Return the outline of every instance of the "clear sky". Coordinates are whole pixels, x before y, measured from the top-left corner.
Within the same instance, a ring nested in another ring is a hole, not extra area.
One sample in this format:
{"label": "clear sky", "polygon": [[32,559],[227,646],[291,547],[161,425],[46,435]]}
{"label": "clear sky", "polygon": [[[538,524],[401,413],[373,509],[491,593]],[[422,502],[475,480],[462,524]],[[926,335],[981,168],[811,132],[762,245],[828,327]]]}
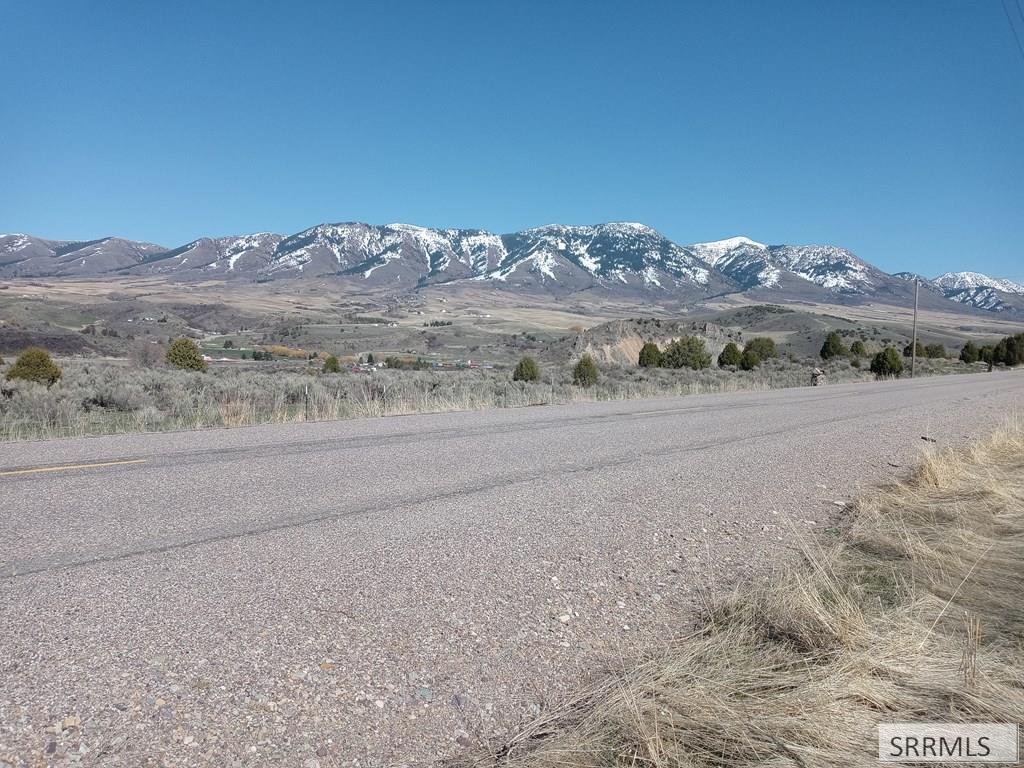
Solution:
{"label": "clear sky", "polygon": [[1024,14],[1014,0],[926,0],[619,2],[548,0],[508,2],[206,2],[0,0],[0,168],[0,231],[82,239],[114,234],[176,246],[196,237],[271,230],[288,234],[323,221],[404,222],[507,232],[548,223],[645,222],[682,244],[743,234],[763,242],[840,244],[888,270],[913,269],[931,275],[950,269],[971,269],[1022,279],[1024,273],[1024,63],[1007,19],[1007,10],[1024,40]]}

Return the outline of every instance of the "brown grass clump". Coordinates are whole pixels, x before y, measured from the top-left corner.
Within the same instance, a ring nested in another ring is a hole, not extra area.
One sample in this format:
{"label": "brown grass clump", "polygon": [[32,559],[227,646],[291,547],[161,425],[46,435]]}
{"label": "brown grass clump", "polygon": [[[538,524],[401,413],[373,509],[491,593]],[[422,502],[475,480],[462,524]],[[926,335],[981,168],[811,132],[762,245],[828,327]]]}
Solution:
{"label": "brown grass clump", "polygon": [[877,725],[881,722],[934,721],[1019,722],[1024,710],[1024,433],[1020,426],[1006,429],[961,453],[947,452],[927,458],[913,477],[860,501],[842,543],[824,552],[807,546],[807,561],[712,608],[702,629],[529,726],[499,749],[458,759],[457,765],[539,768],[604,768],[608,766],[745,767],[877,766]]}

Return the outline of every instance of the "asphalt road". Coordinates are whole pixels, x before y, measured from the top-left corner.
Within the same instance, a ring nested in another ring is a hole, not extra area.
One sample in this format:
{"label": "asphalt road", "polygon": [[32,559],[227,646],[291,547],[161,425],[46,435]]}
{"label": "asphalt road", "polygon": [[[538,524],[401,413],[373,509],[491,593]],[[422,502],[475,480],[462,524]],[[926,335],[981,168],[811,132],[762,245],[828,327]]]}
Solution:
{"label": "asphalt road", "polygon": [[834,522],[842,505],[860,491],[907,470],[921,452],[983,434],[1024,402],[1024,374],[992,374],[727,395],[0,445],[0,765],[422,765],[481,739],[499,737],[577,685],[582,676],[686,628],[700,602],[743,579],[759,577],[794,554],[797,540]]}

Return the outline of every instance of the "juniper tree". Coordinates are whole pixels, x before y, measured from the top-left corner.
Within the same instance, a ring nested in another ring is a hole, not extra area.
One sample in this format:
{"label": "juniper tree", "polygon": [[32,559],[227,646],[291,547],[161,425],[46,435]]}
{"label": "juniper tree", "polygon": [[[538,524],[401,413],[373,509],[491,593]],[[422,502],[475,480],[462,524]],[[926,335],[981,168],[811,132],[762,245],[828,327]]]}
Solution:
{"label": "juniper tree", "polygon": [[642,347],[639,354],[638,363],[639,367],[658,367],[662,365],[663,359],[663,355],[657,344],[650,342],[646,342]]}
{"label": "juniper tree", "polygon": [[584,354],[573,369],[573,383],[580,386],[587,387],[591,386],[597,383],[599,373],[595,360],[588,354]]}
{"label": "juniper tree", "polygon": [[38,347],[29,347],[22,352],[5,375],[7,380],[21,380],[30,381],[46,385],[48,387],[57,382],[62,376],[62,371],[51,358],[48,352]]}
{"label": "juniper tree", "polygon": [[740,365],[742,354],[737,345],[733,342],[728,342],[723,349],[718,358],[718,363],[719,367],[734,367]]}
{"label": "juniper tree", "polygon": [[838,332],[832,331],[827,336],[820,351],[820,356],[826,360],[837,357],[842,357],[847,355],[848,351],[842,342],[842,338]]}
{"label": "juniper tree", "polygon": [[180,337],[172,342],[166,353],[166,359],[169,364],[180,369],[198,371],[206,371],[207,363],[203,358],[198,346],[192,339],[185,337]]}
{"label": "juniper tree", "polygon": [[886,349],[876,354],[873,359],[870,368],[871,372],[880,378],[893,376],[898,378],[902,374],[904,366],[902,358],[897,349],[888,346]]}
{"label": "juniper tree", "polygon": [[534,382],[540,380],[540,371],[536,360],[528,356],[524,356],[518,363],[513,372],[513,380],[517,381]]}
{"label": "juniper tree", "polygon": [[774,340],[768,337],[756,337],[749,340],[745,346],[744,351],[749,350],[756,354],[760,360],[765,360],[776,357],[778,354],[776,344]]}
{"label": "juniper tree", "polygon": [[663,352],[663,366],[670,368],[690,368],[696,370],[701,370],[711,366],[711,355],[707,352],[704,340],[694,336],[685,336],[670,343]]}

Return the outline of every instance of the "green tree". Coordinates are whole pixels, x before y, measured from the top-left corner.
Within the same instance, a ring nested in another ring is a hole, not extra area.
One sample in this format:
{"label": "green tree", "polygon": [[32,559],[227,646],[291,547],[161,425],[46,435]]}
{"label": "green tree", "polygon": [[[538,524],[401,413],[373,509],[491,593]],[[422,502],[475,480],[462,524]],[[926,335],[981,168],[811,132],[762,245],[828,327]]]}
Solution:
{"label": "green tree", "polygon": [[859,340],[854,341],[850,348],[850,354],[855,357],[866,357],[868,353],[865,345],[863,341],[858,339]]}
{"label": "green tree", "polygon": [[742,353],[739,365],[740,368],[745,371],[749,371],[754,369],[763,362],[757,351],[747,348]]}
{"label": "green tree", "polygon": [[992,353],[992,362],[1010,367],[1024,364],[1024,333],[1002,338],[995,346]]}
{"label": "green tree", "polygon": [[536,360],[528,356],[524,356],[517,364],[513,372],[513,380],[517,381],[534,382],[540,380],[540,370]]}
{"label": "green tree", "polygon": [[197,345],[192,339],[185,337],[179,337],[172,342],[167,351],[166,360],[171,365],[184,370],[202,371],[206,370],[207,366]]}
{"label": "green tree", "polygon": [[737,345],[733,342],[728,342],[723,349],[718,358],[718,363],[719,367],[734,367],[740,365],[742,354]]}
{"label": "green tree", "polygon": [[375,359],[373,354],[369,352],[366,356],[366,364],[372,365],[375,364]]}
{"label": "green tree", "polygon": [[6,373],[6,380],[13,380],[18,379],[43,384],[48,387],[57,382],[62,376],[62,372],[46,351],[37,347],[30,347],[23,351]]}
{"label": "green tree", "polygon": [[[916,357],[926,357],[926,349],[922,342],[919,339],[916,343]],[[909,342],[903,349],[903,357],[911,357],[914,346],[913,342]]]}
{"label": "green tree", "polygon": [[964,345],[960,352],[959,359],[966,364],[972,364],[977,363],[980,359],[981,350],[971,341],[967,341]]}
{"label": "green tree", "polygon": [[587,387],[591,386],[597,383],[599,374],[598,368],[593,358],[588,354],[584,354],[577,363],[573,371],[573,383],[580,386]]}
{"label": "green tree", "polygon": [[646,342],[642,347],[639,354],[638,363],[639,367],[661,367],[663,360],[663,355],[658,345],[652,342]]}
{"label": "green tree", "polygon": [[926,344],[925,351],[925,357],[932,359],[941,359],[946,357],[946,351],[944,347],[941,343]]}
{"label": "green tree", "polygon": [[760,360],[767,360],[778,356],[776,344],[774,340],[768,337],[756,337],[749,340],[744,347],[745,351],[750,350],[758,356]]}
{"label": "green tree", "polygon": [[329,355],[325,360],[323,366],[323,373],[328,374],[334,374],[339,373],[343,370],[338,359],[335,355]]}
{"label": "green tree", "polygon": [[820,351],[820,356],[827,360],[832,358],[845,356],[849,353],[842,341],[841,335],[837,331],[832,331],[827,336]]}
{"label": "green tree", "polygon": [[677,369],[686,367],[696,370],[708,368],[711,364],[711,355],[706,349],[704,339],[693,336],[685,336],[670,343],[666,348],[663,354],[663,366]]}
{"label": "green tree", "polygon": [[880,378],[889,377],[898,377],[902,374],[904,367],[903,359],[895,347],[887,347],[886,349],[876,354],[873,359],[870,368],[871,372]]}
{"label": "green tree", "polygon": [[223,348],[226,349],[233,349],[234,347],[234,342],[231,340],[226,340],[223,344]]}

